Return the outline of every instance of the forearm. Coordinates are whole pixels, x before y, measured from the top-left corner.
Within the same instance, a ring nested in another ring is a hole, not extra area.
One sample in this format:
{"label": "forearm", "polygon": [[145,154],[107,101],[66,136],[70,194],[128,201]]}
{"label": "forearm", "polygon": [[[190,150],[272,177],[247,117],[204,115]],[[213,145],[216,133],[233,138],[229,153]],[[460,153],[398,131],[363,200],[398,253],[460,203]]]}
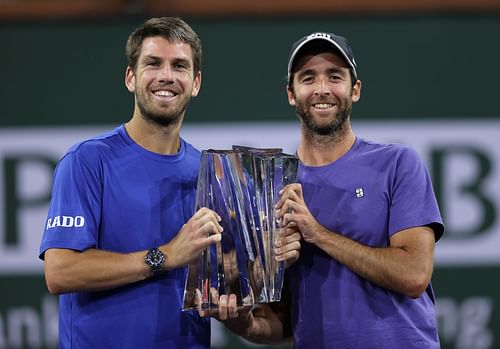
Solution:
{"label": "forearm", "polygon": [[[382,287],[414,298],[423,293],[429,284],[433,268],[435,236],[433,230],[426,226],[419,226],[402,230],[393,234],[389,239],[388,246],[374,247],[364,245],[350,238],[328,230],[316,220],[305,204],[300,184],[291,184],[282,190],[279,202],[276,206],[278,210],[277,218],[283,218],[284,224],[292,224],[297,226],[304,240],[319,247],[329,255],[361,277]],[[364,234],[370,234],[369,230]]]}
{"label": "forearm", "polygon": [[413,234],[414,241],[410,243],[392,244],[387,247],[370,247],[336,233],[328,232],[321,234],[321,238],[317,240],[317,245],[332,257],[350,269],[361,277],[370,281],[384,288],[415,298],[424,292],[431,279],[433,264],[433,248],[434,244],[432,231]]}
{"label": "forearm", "polygon": [[91,291],[109,289],[142,280],[148,277],[151,273],[148,266],[144,263],[145,252],[139,252],[124,254],[94,249],[89,249],[81,252],[65,249],[48,249],[45,254],[45,274],[48,288],[50,292],[55,294],[80,291]]}
{"label": "forearm", "polygon": [[[82,252],[66,249],[53,248],[45,251],[45,276],[49,291],[56,294],[69,292],[103,290],[117,287],[142,280],[152,275],[151,269],[145,262],[146,250],[130,253],[118,253],[95,249],[89,249]],[[208,246],[221,240],[222,227],[217,222],[221,220],[214,212],[203,207],[183,225],[179,233],[170,242],[158,247],[166,256],[166,260],[162,266],[163,270],[174,269],[185,265],[200,255]]]}

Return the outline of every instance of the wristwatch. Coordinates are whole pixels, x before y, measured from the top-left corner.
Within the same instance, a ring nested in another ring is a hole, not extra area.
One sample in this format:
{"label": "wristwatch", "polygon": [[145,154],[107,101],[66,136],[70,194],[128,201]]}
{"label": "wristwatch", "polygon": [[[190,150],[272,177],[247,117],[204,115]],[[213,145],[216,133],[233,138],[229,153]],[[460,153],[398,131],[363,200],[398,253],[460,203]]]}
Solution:
{"label": "wristwatch", "polygon": [[145,262],[150,268],[153,273],[153,275],[155,275],[162,271],[162,267],[166,259],[166,257],[164,253],[160,251],[157,247],[156,247],[149,250],[145,257]]}

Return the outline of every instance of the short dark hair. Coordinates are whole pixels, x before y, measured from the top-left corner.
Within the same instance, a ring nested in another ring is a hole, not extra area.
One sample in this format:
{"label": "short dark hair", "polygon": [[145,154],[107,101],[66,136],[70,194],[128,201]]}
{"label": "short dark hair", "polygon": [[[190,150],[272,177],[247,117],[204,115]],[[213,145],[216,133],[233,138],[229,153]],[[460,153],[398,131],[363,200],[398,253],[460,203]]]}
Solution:
{"label": "short dark hair", "polygon": [[177,17],[160,17],[158,18],[152,18],[146,21],[133,32],[132,32],[127,41],[125,51],[129,66],[130,66],[134,72],[141,52],[141,45],[146,38],[158,36],[162,37],[169,41],[180,41],[190,45],[192,51],[193,69],[195,74],[201,70],[202,58],[202,48],[201,41],[198,36],[190,26],[184,21]]}

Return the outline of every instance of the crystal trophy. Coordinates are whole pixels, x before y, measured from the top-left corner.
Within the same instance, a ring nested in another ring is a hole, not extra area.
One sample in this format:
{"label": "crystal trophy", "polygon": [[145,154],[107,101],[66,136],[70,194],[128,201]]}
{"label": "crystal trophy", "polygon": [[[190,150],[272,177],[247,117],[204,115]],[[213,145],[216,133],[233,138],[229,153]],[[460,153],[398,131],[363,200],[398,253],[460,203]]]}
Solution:
{"label": "crystal trophy", "polygon": [[284,263],[275,261],[274,247],[279,231],[282,227],[281,221],[275,218],[275,205],[279,198],[279,191],[285,186],[296,181],[298,159],[294,156],[285,154],[279,148],[254,148],[234,145],[232,150],[204,150],[201,155],[201,161],[196,194],[196,210],[206,207],[217,212],[222,219],[220,223],[224,229],[221,242],[212,245],[205,250],[197,260],[189,265],[184,293],[183,310],[193,309],[208,310],[217,309],[219,297],[223,295],[236,294],[237,306],[251,306],[257,303],[275,302],[280,300],[284,274]]}

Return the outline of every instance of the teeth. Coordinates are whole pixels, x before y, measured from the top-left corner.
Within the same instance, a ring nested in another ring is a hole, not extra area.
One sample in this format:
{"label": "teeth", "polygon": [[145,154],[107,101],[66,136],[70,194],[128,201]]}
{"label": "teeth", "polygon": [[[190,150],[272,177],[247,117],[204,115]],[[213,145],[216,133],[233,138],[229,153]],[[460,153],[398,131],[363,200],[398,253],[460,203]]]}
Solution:
{"label": "teeth", "polygon": [[174,93],[170,91],[158,90],[160,91],[155,91],[154,93],[155,95],[160,96],[170,97],[174,96]]}
{"label": "teeth", "polygon": [[314,104],[314,107],[318,109],[327,109],[332,107],[334,105],[327,103],[317,103],[319,104]]}

